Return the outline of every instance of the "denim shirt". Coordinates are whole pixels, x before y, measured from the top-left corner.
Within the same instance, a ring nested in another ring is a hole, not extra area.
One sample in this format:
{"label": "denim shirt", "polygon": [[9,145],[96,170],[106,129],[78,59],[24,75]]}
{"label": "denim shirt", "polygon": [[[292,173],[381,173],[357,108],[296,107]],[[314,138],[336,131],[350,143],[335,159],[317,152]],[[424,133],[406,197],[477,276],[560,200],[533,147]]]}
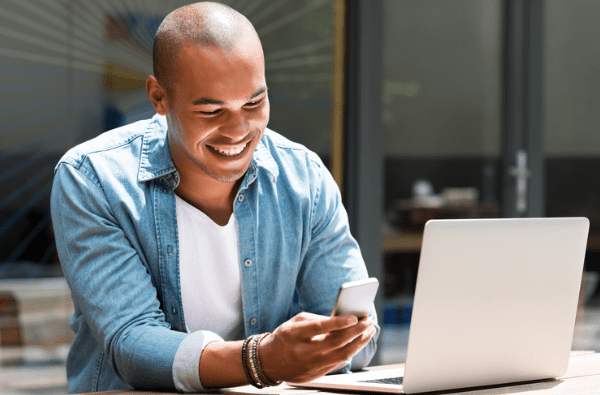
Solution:
{"label": "denim shirt", "polygon": [[[175,193],[180,178],[168,150],[166,119],[156,114],[152,119],[138,122],[105,133],[70,150],[57,164],[51,198],[51,209],[59,258],[75,304],[71,326],[76,334],[66,362],[70,392],[86,392],[130,388],[161,390],[187,390],[182,382],[198,380],[198,363],[204,344],[217,335],[205,332],[187,333],[180,289]],[[344,282],[367,277],[367,273],[358,245],[350,234],[346,211],[342,205],[338,188],[327,170],[315,154],[267,129],[257,147],[234,202],[234,211],[238,224],[242,300],[246,336],[273,330],[302,310],[329,316],[339,287]],[[352,369],[359,369],[368,364],[376,348],[377,335],[351,362]],[[187,370],[180,364],[191,356],[196,360]]]}

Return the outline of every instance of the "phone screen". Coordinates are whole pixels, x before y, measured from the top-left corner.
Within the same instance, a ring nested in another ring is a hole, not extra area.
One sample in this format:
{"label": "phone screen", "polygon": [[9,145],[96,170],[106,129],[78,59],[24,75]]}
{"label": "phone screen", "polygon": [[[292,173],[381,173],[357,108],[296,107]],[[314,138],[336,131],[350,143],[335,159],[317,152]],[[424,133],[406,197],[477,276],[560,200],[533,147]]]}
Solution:
{"label": "phone screen", "polygon": [[340,287],[334,308],[332,312],[332,316],[339,315],[344,315],[351,314],[361,318],[368,315],[373,307],[375,297],[379,283],[376,278],[370,278],[366,279],[345,283]]}

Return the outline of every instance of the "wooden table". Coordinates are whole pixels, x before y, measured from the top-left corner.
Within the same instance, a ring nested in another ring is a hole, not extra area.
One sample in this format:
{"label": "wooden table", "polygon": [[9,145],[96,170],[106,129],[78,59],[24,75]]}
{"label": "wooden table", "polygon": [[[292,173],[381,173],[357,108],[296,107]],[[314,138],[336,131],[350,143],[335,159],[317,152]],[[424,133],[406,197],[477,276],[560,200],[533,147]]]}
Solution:
{"label": "wooden table", "polygon": [[[600,353],[576,351],[572,352],[568,370],[566,374],[560,378],[526,383],[488,387],[477,389],[448,391],[440,392],[440,394],[497,395],[515,394],[522,395],[554,395],[585,394],[600,394]],[[319,393],[320,394],[340,394],[341,392],[334,393],[309,389],[296,388],[282,385],[261,390],[248,386],[222,390],[221,393],[234,394],[273,394],[298,395]],[[101,395],[163,395],[167,393],[129,390],[117,391],[102,392]],[[381,367],[372,367],[368,369],[377,369]],[[437,394],[432,392],[430,394]]]}

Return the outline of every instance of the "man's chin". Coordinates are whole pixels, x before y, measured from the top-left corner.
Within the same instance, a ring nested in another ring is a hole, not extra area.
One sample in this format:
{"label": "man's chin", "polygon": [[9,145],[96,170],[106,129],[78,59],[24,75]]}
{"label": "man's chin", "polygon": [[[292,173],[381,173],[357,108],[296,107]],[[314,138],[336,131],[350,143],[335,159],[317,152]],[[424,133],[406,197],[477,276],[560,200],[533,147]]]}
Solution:
{"label": "man's chin", "polygon": [[223,183],[233,183],[238,181],[244,177],[245,173],[244,171],[244,173],[237,175],[237,174],[232,176],[226,177],[213,177],[214,179]]}
{"label": "man's chin", "polygon": [[224,183],[233,183],[238,181],[244,177],[247,171],[247,167],[243,170],[227,172],[219,172],[205,171],[210,177],[217,181]]}

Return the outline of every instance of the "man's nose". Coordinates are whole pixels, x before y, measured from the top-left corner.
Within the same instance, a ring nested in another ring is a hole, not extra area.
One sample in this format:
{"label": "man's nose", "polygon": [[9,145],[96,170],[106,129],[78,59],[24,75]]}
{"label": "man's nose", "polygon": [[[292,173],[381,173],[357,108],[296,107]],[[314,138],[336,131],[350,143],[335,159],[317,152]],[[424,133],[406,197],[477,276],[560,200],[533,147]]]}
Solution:
{"label": "man's nose", "polygon": [[223,126],[223,133],[233,138],[242,136],[248,133],[250,127],[250,123],[245,115],[242,110],[238,111],[230,111]]}

